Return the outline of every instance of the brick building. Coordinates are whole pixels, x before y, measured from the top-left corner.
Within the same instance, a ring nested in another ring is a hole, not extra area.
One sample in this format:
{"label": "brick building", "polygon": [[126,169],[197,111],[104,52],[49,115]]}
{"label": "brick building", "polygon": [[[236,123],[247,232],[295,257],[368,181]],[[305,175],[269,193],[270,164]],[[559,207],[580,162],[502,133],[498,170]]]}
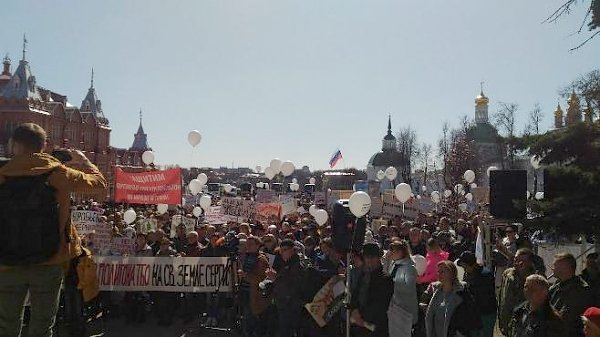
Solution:
{"label": "brick building", "polygon": [[55,92],[39,85],[26,58],[26,40],[24,40],[22,57],[15,71],[11,71],[11,60],[6,56],[3,61],[3,70],[0,76],[0,156],[6,156],[8,140],[14,129],[20,124],[26,122],[35,122],[44,128],[48,135],[48,152],[55,148],[75,148],[83,151],[98,167],[112,184],[115,165],[130,166],[142,166],[141,154],[149,149],[146,135],[141,124],[141,111],[139,129],[135,135],[132,147],[128,149],[115,148],[110,145],[110,137],[111,127],[102,109],[101,101],[98,97],[94,86],[93,69],[89,90],[79,107],[73,105],[67,100],[67,96]]}

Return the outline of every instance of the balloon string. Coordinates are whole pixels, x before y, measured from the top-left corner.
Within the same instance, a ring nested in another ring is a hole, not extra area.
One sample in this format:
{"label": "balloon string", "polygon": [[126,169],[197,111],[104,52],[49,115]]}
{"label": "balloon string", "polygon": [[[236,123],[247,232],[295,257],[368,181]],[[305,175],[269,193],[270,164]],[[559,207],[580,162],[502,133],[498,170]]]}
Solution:
{"label": "balloon string", "polygon": [[402,205],[402,213],[404,214],[405,209],[404,205],[405,206],[403,202]]}

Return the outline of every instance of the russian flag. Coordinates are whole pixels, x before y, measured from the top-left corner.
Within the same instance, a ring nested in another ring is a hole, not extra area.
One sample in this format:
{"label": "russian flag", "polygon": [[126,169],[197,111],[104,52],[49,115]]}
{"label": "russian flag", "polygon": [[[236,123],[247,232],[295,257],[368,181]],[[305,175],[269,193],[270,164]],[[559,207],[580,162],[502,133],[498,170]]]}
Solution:
{"label": "russian flag", "polygon": [[342,155],[341,150],[338,148],[334,153],[331,158],[329,162],[330,168],[334,168],[338,161],[343,158]]}

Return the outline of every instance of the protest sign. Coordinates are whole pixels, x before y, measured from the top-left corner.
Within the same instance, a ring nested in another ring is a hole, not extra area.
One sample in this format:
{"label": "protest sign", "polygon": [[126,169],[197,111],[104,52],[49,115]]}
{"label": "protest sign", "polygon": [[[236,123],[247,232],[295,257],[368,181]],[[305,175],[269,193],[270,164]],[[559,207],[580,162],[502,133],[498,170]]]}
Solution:
{"label": "protest sign", "polygon": [[396,199],[394,195],[387,193],[383,195],[383,199],[382,216],[390,218],[397,216],[399,216],[405,219],[415,220],[419,212],[418,205],[413,198],[404,204],[404,210],[401,202]]}
{"label": "protest sign", "polygon": [[195,230],[195,228],[197,221],[195,218],[183,217],[183,224],[184,224],[186,229],[186,233],[188,233]]}
{"label": "protest sign", "polygon": [[181,169],[175,169],[160,171],[151,171],[139,173],[131,173],[125,172],[117,166],[115,176],[115,202],[119,202],[139,204],[179,204],[182,200],[181,177]]}
{"label": "protest sign", "polygon": [[152,231],[156,231],[158,227],[158,220],[154,218],[146,218],[139,221],[139,231],[144,234],[148,234],[147,233]]}
{"label": "protest sign", "polygon": [[91,236],[92,240],[92,249],[95,254],[102,255],[108,255],[110,252],[110,248],[112,237],[113,230],[111,225],[102,223],[101,223],[96,226],[95,231]]}
{"label": "protest sign", "polygon": [[185,195],[183,198],[183,206],[188,207],[192,207],[196,206],[198,202],[197,197],[198,196],[190,195]]}
{"label": "protest sign", "polygon": [[94,232],[97,225],[98,225],[100,213],[94,211],[76,210],[72,210],[71,213],[71,220],[72,224],[76,227],[78,234],[83,235],[89,234]]}
{"label": "protest sign", "polygon": [[226,216],[233,221],[241,221],[254,220],[256,212],[255,205],[254,201],[245,200],[238,198],[233,198],[227,197],[222,199],[221,210],[222,214]]}
{"label": "protest sign", "polygon": [[260,203],[256,205],[256,213],[255,220],[264,224],[274,224],[279,222],[280,218],[279,216],[281,207],[279,203]]}
{"label": "protest sign", "polygon": [[343,279],[339,276],[333,276],[317,293],[314,297],[311,303],[305,304],[305,308],[318,325],[321,327],[325,326],[332,318],[344,305],[344,284]]}
{"label": "protest sign", "polygon": [[210,206],[208,210],[205,215],[205,221],[212,225],[222,224],[227,222],[225,217],[221,212],[221,206]]}
{"label": "protest sign", "polygon": [[276,192],[271,190],[259,189],[256,194],[255,201],[259,203],[266,203],[277,202],[277,194]]}
{"label": "protest sign", "polygon": [[231,265],[227,266],[227,257],[94,257],[97,267],[97,275],[101,291],[150,291],[173,292],[214,292],[217,288],[222,292],[231,292]]}
{"label": "protest sign", "polygon": [[297,213],[297,200],[292,197],[294,196],[288,195],[280,195],[281,212],[280,212],[282,220],[284,216],[289,215],[295,213]]}
{"label": "protest sign", "polygon": [[127,237],[113,237],[110,242],[110,251],[112,254],[125,255],[129,255],[134,254],[135,250],[135,239]]}

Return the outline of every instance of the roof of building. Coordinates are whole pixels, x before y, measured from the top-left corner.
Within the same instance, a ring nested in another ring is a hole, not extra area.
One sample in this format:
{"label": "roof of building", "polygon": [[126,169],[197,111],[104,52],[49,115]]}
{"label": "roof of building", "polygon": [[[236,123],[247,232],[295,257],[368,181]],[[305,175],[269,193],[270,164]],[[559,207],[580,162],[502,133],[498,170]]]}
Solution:
{"label": "roof of building", "polygon": [[144,131],[142,124],[142,112],[140,109],[140,123],[137,131],[135,135],[134,136],[134,141],[130,149],[132,151],[144,151],[151,150],[151,149],[148,144],[147,138],[147,134]]}
{"label": "roof of building", "polygon": [[489,123],[477,123],[468,129],[467,134],[467,138],[478,143],[497,143],[499,135],[497,129]]}
{"label": "roof of building", "polygon": [[402,154],[396,150],[386,150],[375,153],[370,159],[368,165],[376,167],[390,167],[388,166],[398,167],[402,166],[406,164],[406,160]]}

